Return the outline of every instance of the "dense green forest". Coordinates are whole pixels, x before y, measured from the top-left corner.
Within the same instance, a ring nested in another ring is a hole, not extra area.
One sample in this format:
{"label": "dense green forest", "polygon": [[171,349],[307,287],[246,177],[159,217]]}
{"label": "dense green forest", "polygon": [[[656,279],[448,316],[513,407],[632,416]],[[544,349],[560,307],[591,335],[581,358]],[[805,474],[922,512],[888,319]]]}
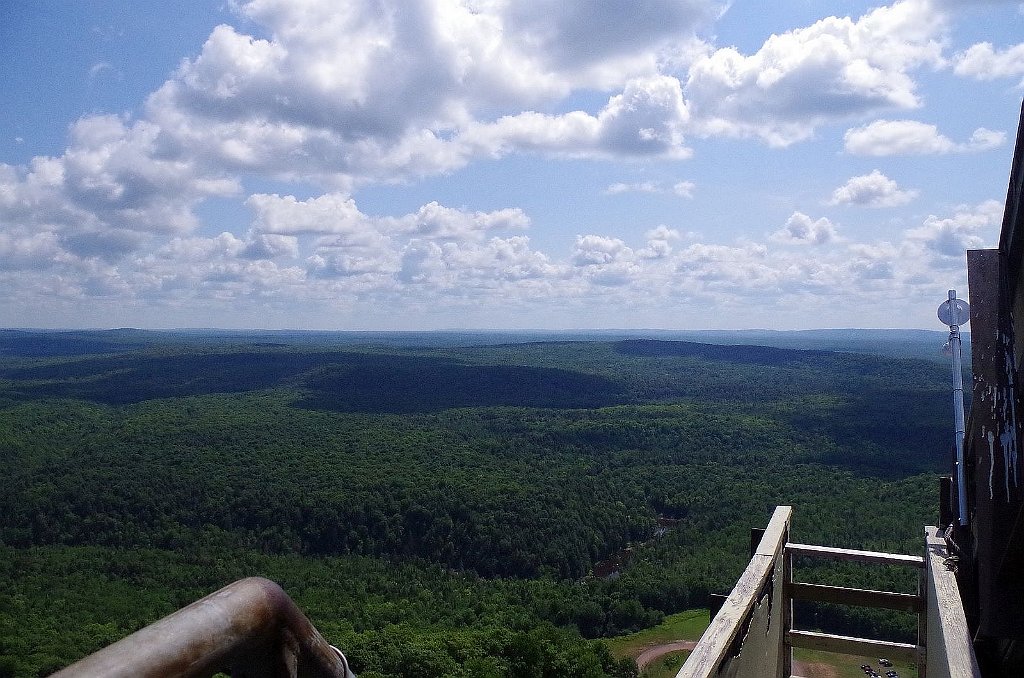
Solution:
{"label": "dense green forest", "polygon": [[[945,469],[950,441],[946,370],[932,361],[826,351],[631,339],[474,345],[468,341],[352,343],[326,335],[292,336],[2,331],[0,340],[0,676],[42,676],[238,578],[259,574],[281,583],[331,642],[344,649],[358,673],[368,676],[629,676],[636,667],[613,659],[599,638],[656,624],[663,615],[706,604],[708,593],[728,591],[745,564],[750,527],[764,525],[778,503],[795,506],[794,539],[813,543],[919,553],[922,526],[935,520],[935,474]],[[900,635],[907,622],[898,616],[825,609],[805,613],[830,629]],[[912,588],[904,572],[806,569],[808,575],[873,587]],[[612,577],[595,576],[609,559],[620,563]]]}

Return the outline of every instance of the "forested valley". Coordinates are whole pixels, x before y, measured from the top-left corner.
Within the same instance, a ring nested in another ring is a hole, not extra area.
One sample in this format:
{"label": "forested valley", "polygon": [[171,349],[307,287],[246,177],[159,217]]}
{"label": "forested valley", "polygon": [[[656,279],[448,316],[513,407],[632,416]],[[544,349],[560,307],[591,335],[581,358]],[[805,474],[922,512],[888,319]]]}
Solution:
{"label": "forested valley", "polygon": [[[708,594],[728,592],[747,561],[750,527],[763,527],[776,504],[794,505],[794,541],[909,553],[922,550],[922,526],[937,519],[936,474],[946,470],[951,442],[947,369],[933,361],[856,353],[640,339],[485,344],[437,339],[429,343],[332,341],[330,335],[260,337],[128,332],[6,332],[0,338],[0,677],[46,675],[238,578],[261,574],[280,583],[331,643],[343,649],[360,676],[634,676],[633,662],[614,659],[600,639],[657,624],[667,614],[706,605]],[[901,616],[823,608],[812,612],[816,621],[832,630],[901,636],[909,630]],[[899,571],[810,570],[837,583],[895,590],[914,586]],[[602,566],[619,557],[612,577]]]}

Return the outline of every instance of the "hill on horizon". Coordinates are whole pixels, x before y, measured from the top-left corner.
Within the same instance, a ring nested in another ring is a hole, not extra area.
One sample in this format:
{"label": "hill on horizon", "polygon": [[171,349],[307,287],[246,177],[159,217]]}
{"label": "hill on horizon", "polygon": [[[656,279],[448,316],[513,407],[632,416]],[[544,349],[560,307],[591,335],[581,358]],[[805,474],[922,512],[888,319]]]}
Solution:
{"label": "hill on horizon", "polygon": [[[741,344],[812,350],[826,350],[923,359],[945,363],[949,361],[941,351],[949,332],[937,330],[874,329],[755,330],[669,330],[647,329],[567,330],[455,330],[399,331],[258,330],[192,329],[156,330],[119,328],[115,329],[0,329],[0,355],[36,357],[113,353],[157,346],[194,345],[198,342],[209,345],[256,343],[282,346],[291,345],[349,346],[368,345],[433,348],[550,341],[602,341],[636,339],[680,340],[711,344]],[[970,332],[962,332],[966,362],[970,347]]]}

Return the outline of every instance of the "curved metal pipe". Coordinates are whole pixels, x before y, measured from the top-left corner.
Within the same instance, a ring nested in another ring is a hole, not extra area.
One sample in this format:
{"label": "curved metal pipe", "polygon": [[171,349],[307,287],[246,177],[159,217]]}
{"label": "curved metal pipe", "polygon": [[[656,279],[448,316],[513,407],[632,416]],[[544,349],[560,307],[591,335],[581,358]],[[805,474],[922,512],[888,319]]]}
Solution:
{"label": "curved metal pipe", "polygon": [[264,578],[254,577],[237,581],[191,604],[54,674],[54,678],[118,678],[123,677],[166,678],[210,676],[220,671],[231,673],[232,677],[247,676],[337,678],[354,678],[342,656],[320,634],[285,592],[275,583]]}

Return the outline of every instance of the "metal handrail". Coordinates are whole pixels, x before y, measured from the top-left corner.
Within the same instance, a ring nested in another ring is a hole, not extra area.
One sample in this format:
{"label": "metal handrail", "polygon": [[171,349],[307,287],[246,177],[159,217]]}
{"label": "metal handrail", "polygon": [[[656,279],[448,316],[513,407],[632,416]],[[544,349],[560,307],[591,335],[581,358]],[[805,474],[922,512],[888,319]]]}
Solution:
{"label": "metal handrail", "polygon": [[187,678],[211,676],[220,671],[235,676],[264,676],[270,678],[354,678],[343,655],[326,641],[285,592],[271,580],[255,577],[235,582],[54,674],[52,678]]}

